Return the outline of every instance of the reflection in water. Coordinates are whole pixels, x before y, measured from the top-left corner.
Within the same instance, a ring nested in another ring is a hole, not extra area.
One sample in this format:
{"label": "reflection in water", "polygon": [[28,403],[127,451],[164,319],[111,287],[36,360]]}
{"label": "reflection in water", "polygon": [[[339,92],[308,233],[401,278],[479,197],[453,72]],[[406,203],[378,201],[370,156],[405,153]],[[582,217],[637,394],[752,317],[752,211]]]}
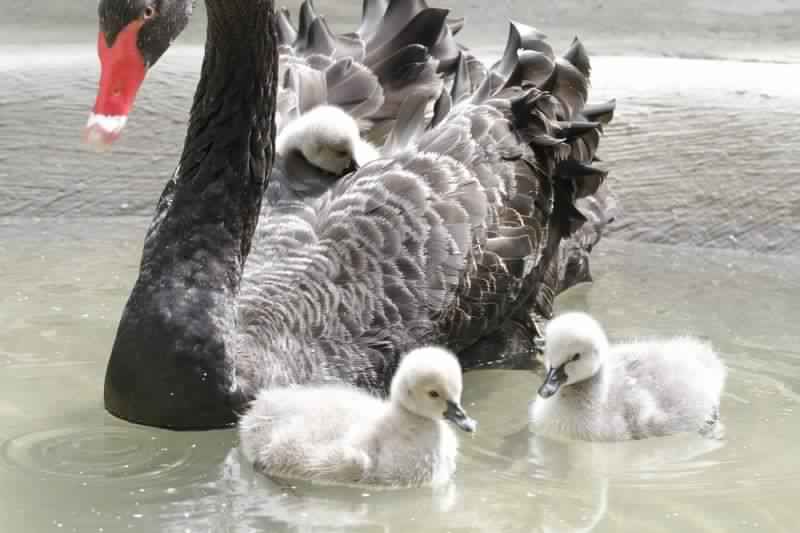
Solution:
{"label": "reflection in water", "polygon": [[590,531],[594,533],[734,531],[760,526],[769,531],[793,531],[795,496],[800,486],[800,456],[786,452],[786,443],[800,439],[798,412],[800,384],[796,301],[800,300],[800,260],[605,241],[594,253],[595,284],[575,288],[558,299],[560,309],[584,309],[604,321],[613,340],[635,335],[701,334],[714,341],[730,371],[721,411],[727,434],[722,442],[687,435],[614,444],[564,443],[531,437],[527,428],[528,405],[542,379],[535,372],[492,369],[465,374],[464,406],[481,423],[475,438],[462,438],[458,474],[447,491],[347,489],[273,483],[239,461],[235,431],[169,432],[119,422],[102,411],[103,370],[121,308],[134,277],[147,219],[22,221],[0,224],[0,384],[0,513],[8,531],[64,531],[116,533],[125,531],[318,532],[563,532]]}
{"label": "reflection in water", "polygon": [[586,492],[588,500],[592,505],[590,514],[582,513],[581,524],[563,525],[564,519],[559,516],[562,510],[558,508],[548,509],[542,530],[547,531],[593,532],[607,513],[609,485],[617,485],[630,483],[638,485],[646,481],[662,487],[667,482],[676,485],[682,485],[693,476],[703,476],[706,470],[713,467],[714,460],[704,461],[702,457],[723,447],[724,441],[714,438],[704,438],[697,435],[679,435],[672,437],[614,443],[604,443],[560,440],[541,437],[523,430],[507,437],[506,449],[518,451],[524,448],[528,454],[522,457],[510,456],[523,462],[527,475],[534,479],[557,480]]}
{"label": "reflection in water", "polygon": [[[26,532],[327,532],[605,532],[796,531],[796,496],[800,487],[800,456],[786,448],[800,439],[800,306],[800,226],[797,221],[798,105],[795,64],[594,56],[593,94],[623,97],[602,149],[623,207],[616,234],[632,239],[741,248],[743,253],[602,241],[592,256],[596,284],[576,288],[558,298],[560,307],[596,313],[614,337],[687,332],[709,338],[720,350],[730,371],[721,411],[727,430],[724,442],[685,436],[609,445],[544,441],[527,432],[527,406],[542,378],[532,373],[489,370],[466,375],[465,406],[481,422],[475,439],[464,439],[456,482],[440,493],[428,490],[374,491],[275,484],[239,461],[234,432],[173,433],[121,423],[102,411],[103,373],[119,315],[137,271],[142,239],[154,204],[179,155],[201,58],[199,47],[173,48],[143,90],[136,112],[140,128],[128,132],[125,146],[114,160],[84,152],[78,134],[96,90],[98,65],[91,37],[96,31],[96,1],[52,2],[26,0],[5,11],[22,25],[3,28],[2,41],[23,43],[0,54],[0,215],[20,218],[0,220],[0,530]],[[478,2],[446,2],[467,19],[465,42],[496,44],[511,9],[519,20],[537,24],[565,46],[576,32],[595,52],[697,53],[774,58],[796,57],[796,29],[783,12],[790,2],[687,2],[687,9],[650,9],[643,19],[638,2],[563,0],[555,12],[529,0],[509,0],[507,9],[487,10]],[[331,14],[331,24],[350,27],[359,7],[320,0],[319,10]],[[203,42],[202,16],[196,16],[183,43]],[[65,46],[64,11],[71,13],[76,46]],[[745,249],[795,254],[782,257],[752,256]],[[707,28],[713,42],[697,37],[697,28]],[[757,28],[742,12],[759,13]],[[57,44],[42,48],[39,36]],[[736,132],[719,144],[720,132]]]}
{"label": "reflection in water", "polygon": [[[307,483],[287,485],[262,477],[240,461],[244,458],[234,449],[221,467],[227,493],[234,503],[231,516],[224,519],[249,523],[253,530],[270,526],[271,530],[280,525],[288,531],[441,531],[461,529],[490,532],[498,531],[498,515],[485,511],[501,502],[491,502],[482,491],[454,483],[439,489],[407,489],[385,490],[313,486]],[[526,524],[516,523],[513,529],[548,532],[592,531],[605,514],[607,498],[607,479],[583,472],[572,481],[579,481],[581,495],[563,494],[555,507],[534,505],[531,521]],[[522,494],[512,494],[507,504],[500,504],[509,511],[521,505],[530,506],[532,494],[527,490],[523,499],[515,499]],[[565,504],[571,505],[570,515],[580,510],[573,527],[558,510]]]}
{"label": "reflection in water", "polygon": [[[260,523],[282,524],[289,531],[324,530],[348,531],[359,530],[369,526],[370,531],[395,531],[404,521],[401,515],[407,515],[410,509],[413,515],[404,517],[413,526],[416,521],[432,525],[437,515],[447,516],[456,506],[458,497],[455,483],[434,489],[392,489],[319,486],[304,482],[291,483],[283,481],[276,481],[255,473],[244,460],[238,449],[233,449],[222,466],[222,473],[228,495],[235,502],[234,515],[237,520],[251,521],[255,527]],[[413,502],[412,506],[397,505],[403,502]]]}

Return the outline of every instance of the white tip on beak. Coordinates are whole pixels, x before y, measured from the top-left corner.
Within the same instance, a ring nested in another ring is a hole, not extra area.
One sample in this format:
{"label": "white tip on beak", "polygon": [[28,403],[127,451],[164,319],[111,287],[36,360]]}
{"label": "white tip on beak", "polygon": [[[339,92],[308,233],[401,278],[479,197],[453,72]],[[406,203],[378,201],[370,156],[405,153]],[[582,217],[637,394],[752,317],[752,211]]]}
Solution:
{"label": "white tip on beak", "polygon": [[87,122],[84,132],[84,138],[87,143],[97,149],[107,149],[119,136],[127,121],[127,116],[123,115],[115,116],[111,116],[91,113]]}

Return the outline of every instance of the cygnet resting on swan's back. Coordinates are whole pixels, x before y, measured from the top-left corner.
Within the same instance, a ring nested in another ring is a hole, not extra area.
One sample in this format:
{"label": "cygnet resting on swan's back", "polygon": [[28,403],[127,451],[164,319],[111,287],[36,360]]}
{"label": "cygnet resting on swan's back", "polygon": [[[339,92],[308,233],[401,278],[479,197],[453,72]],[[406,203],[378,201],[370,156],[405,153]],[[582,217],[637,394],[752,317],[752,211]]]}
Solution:
{"label": "cygnet resting on swan's back", "polygon": [[273,204],[280,200],[301,199],[319,196],[338,179],[356,170],[365,164],[380,157],[378,149],[362,138],[356,120],[340,108],[330,105],[320,105],[297,117],[283,127],[276,139],[276,160],[266,194],[267,203]]}
{"label": "cygnet resting on swan's back", "polygon": [[727,371],[709,343],[688,337],[630,342],[611,346],[601,326],[586,313],[570,312],[558,316],[548,323],[545,332],[545,362],[549,371],[532,404],[530,415],[532,431],[539,434],[597,441],[612,441],[653,437],[685,432],[698,432],[705,435],[719,436],[723,433],[718,411]]}
{"label": "cygnet resting on swan's back", "polygon": [[[179,166],[162,193],[145,240],[139,274],[122,315],[106,373],[105,406],[112,414],[137,423],[174,428],[204,428],[230,425],[261,389],[295,383],[345,382],[381,395],[387,391],[401,354],[421,345],[441,344],[457,353],[464,368],[519,352],[537,333],[533,319],[549,317],[554,293],[586,274],[586,255],[608,219],[605,172],[592,167],[602,125],[610,120],[615,105],[587,106],[589,63],[584,47],[577,41],[558,58],[533,28],[511,24],[504,57],[488,70],[455,44],[444,10],[430,8],[422,1],[367,1],[359,42],[365,43],[364,61],[382,82],[382,111],[366,118],[394,114],[381,158],[338,180],[318,196],[261,207],[273,164],[279,68],[277,45],[280,21],[270,0],[205,0],[209,19],[204,60]],[[99,47],[102,66],[100,89],[86,137],[97,142],[114,141],[145,75],[189,21],[192,0],[171,0],[155,11],[145,1],[101,0]],[[326,103],[345,108],[339,98],[331,98],[331,86],[344,90],[348,63],[314,54],[303,59],[307,64],[326,63],[320,74],[343,83],[327,84]],[[437,92],[409,90],[422,75],[436,82]],[[400,82],[383,68],[400,64],[409,66]],[[122,55],[138,68],[122,72],[112,60]]]}
{"label": "cygnet resting on swan's back", "polygon": [[403,357],[392,381],[389,401],[384,401],[354,387],[342,385],[296,386],[263,390],[240,421],[239,426],[242,453],[258,470],[268,475],[329,482],[397,486],[414,486],[445,483],[455,473],[458,438],[444,420],[448,420],[464,431],[474,432],[476,423],[466,415],[461,405],[462,380],[460,364],[452,353],[437,347],[424,347],[413,350]]}

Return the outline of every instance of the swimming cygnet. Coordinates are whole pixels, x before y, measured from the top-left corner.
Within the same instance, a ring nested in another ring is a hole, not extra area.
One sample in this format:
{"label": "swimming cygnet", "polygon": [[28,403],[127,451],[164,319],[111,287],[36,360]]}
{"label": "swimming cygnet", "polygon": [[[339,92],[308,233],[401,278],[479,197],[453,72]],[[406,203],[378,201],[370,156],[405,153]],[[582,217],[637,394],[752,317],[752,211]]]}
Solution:
{"label": "swimming cygnet", "polygon": [[276,139],[276,154],[282,158],[300,157],[305,162],[318,169],[338,177],[348,174],[369,162],[380,157],[379,150],[361,138],[359,128],[355,119],[339,107],[328,105],[320,105],[309,110],[288,123],[280,132]]}
{"label": "swimming cygnet", "polygon": [[392,382],[388,402],[351,386],[342,385],[298,386],[263,390],[239,422],[241,451],[256,469],[268,475],[332,483],[401,486],[439,485],[449,480],[455,471],[458,440],[445,418],[470,434],[476,430],[476,422],[467,416],[460,404],[462,385],[461,367],[455,356],[445,349],[430,346],[413,350],[402,358]]}
{"label": "swimming cygnet", "polygon": [[705,435],[721,435],[722,425],[719,421],[719,405],[727,370],[709,344],[690,337],[624,343],[611,346],[600,324],[587,314],[571,311],[554,318],[545,328],[545,359],[547,374],[530,409],[531,429],[538,434],[596,441],[618,441],[697,431]]}

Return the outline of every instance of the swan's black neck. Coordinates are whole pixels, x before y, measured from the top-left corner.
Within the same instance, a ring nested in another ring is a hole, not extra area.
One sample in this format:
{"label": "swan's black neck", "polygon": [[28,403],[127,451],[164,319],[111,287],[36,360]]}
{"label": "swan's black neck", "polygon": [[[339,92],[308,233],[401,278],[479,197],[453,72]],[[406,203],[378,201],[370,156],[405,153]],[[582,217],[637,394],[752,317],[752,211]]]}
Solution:
{"label": "swan's black neck", "polygon": [[236,255],[247,257],[259,211],[267,173],[273,162],[274,106],[277,71],[277,58],[271,0],[208,0],[208,31],[201,78],[198,84],[178,174],[178,186],[172,208],[185,209],[193,218],[205,221],[223,221],[239,249]]}
{"label": "swan's black neck", "polygon": [[235,387],[232,341],[236,326],[235,303],[242,272],[260,211],[262,195],[273,159],[274,117],[277,58],[272,0],[207,0],[208,30],[205,55],[179,168],[164,190],[145,243],[140,273],[121,318],[106,375],[105,402],[108,411],[132,422],[179,429],[222,427],[234,423],[243,401]]}

